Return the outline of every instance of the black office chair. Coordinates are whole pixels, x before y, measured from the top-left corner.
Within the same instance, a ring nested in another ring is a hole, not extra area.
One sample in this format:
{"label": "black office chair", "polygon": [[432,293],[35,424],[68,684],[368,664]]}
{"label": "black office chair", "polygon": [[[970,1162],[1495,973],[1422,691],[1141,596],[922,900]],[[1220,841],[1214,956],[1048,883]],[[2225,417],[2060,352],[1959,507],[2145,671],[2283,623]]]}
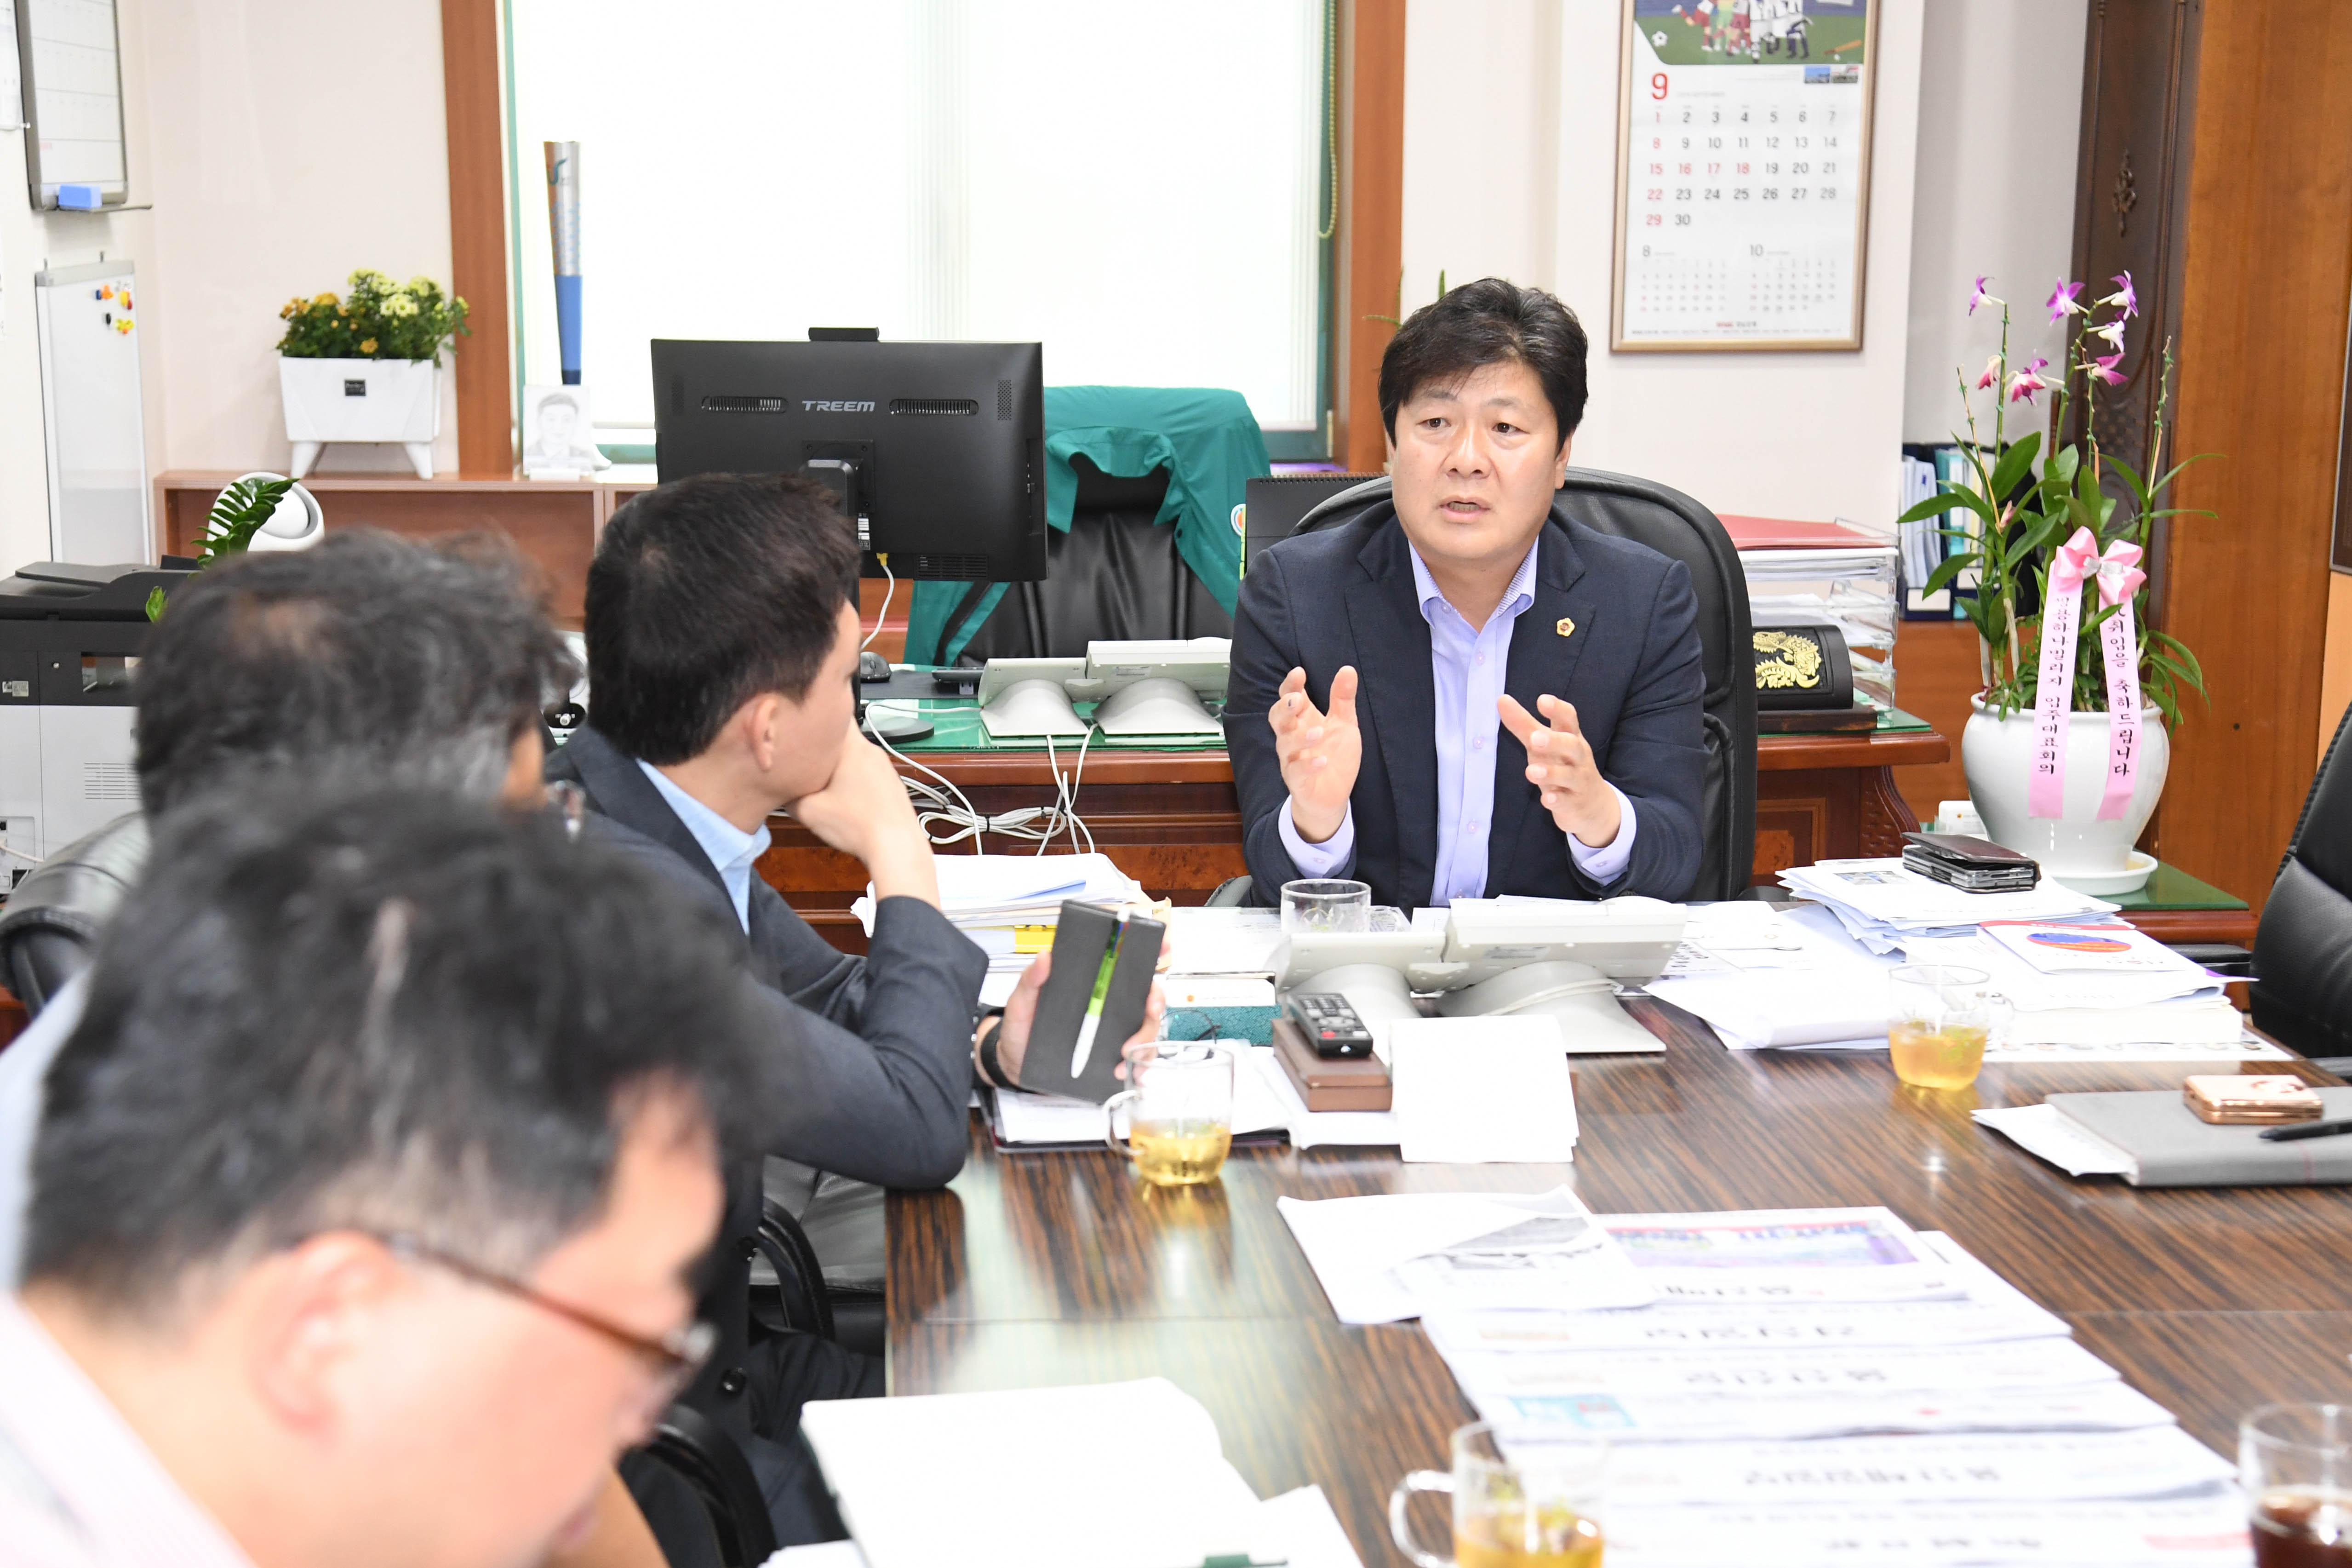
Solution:
{"label": "black office chair", "polygon": [[[1745,897],[1751,884],[1754,854],[1758,736],[1748,596],[1736,547],[1714,513],[1692,498],[1652,481],[1605,471],[1570,468],[1552,504],[1555,523],[1570,518],[1600,532],[1635,541],[1687,565],[1696,597],[1704,676],[1703,722],[1706,761],[1701,808],[1702,867],[1686,897],[1696,902]],[[1384,476],[1347,489],[1318,504],[1300,521],[1297,533],[1342,525],[1391,499],[1391,481]],[[1207,901],[1215,908],[1239,905],[1250,895],[1249,879],[1238,877],[1220,885]]]}
{"label": "black office chair", "polygon": [[2261,918],[2254,950],[2252,1010],[2255,1026],[2341,1076],[2352,1076],[2352,708],[2347,709],[2316,773]]}
{"label": "black office chair", "polygon": [[98,936],[122,904],[149,855],[150,842],[144,815],[133,811],[55,853],[18,883],[0,911],[0,975],[30,1014],[37,1015],[70,980],[89,965]]}
{"label": "black office chair", "polygon": [[[721,1568],[758,1568],[777,1552],[778,1542],[766,1502],[755,1475],[740,1447],[717,1422],[681,1403],[667,1410],[647,1442],[623,1461],[625,1475],[635,1462],[651,1462],[682,1480],[698,1503],[709,1531],[709,1542]],[[699,1556],[696,1542],[664,1540],[664,1552],[690,1561]]]}
{"label": "black office chair", "polygon": [[[1175,527],[1155,522],[1170,480],[1165,467],[1139,479],[1108,475],[1081,454],[1071,460],[1079,483],[1069,532],[1048,530],[1049,576],[1044,582],[1012,584],[962,650],[959,662],[977,667],[992,658],[1083,657],[1088,641],[1231,637],[1233,618],[1177,552]],[[990,585],[974,584],[950,615],[940,645],[949,647]]]}

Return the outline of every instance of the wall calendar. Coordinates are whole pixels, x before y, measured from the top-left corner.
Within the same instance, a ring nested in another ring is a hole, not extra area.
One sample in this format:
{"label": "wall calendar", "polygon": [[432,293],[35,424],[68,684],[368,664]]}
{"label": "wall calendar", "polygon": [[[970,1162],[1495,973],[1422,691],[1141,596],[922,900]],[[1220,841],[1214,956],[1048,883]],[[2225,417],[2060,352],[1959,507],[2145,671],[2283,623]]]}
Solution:
{"label": "wall calendar", "polygon": [[1612,349],[1627,352],[1848,350],[1861,347],[1877,0],[1623,0]]}

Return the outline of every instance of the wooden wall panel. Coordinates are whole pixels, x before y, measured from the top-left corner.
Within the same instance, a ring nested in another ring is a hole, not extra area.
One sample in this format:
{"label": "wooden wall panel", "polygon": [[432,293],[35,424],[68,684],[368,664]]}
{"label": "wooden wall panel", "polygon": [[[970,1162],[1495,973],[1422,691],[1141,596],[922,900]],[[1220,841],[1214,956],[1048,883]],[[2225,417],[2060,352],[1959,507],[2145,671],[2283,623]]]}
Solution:
{"label": "wooden wall panel", "polygon": [[1969,700],[1982,689],[1978,637],[1972,625],[1962,621],[1904,621],[1898,626],[1895,656],[1897,705],[1929,723],[1950,743],[1950,755],[1945,762],[1895,768],[1894,782],[1915,815],[1923,822],[1933,819],[1942,800],[1968,798],[1969,793],[1961,760],[1961,735],[1970,711]]}
{"label": "wooden wall panel", "polygon": [[1372,316],[1396,314],[1402,264],[1402,217],[1406,0],[1352,0],[1345,225],[1347,284],[1342,300],[1347,355],[1340,411],[1345,462],[1354,471],[1381,471],[1386,467],[1385,434],[1379,412],[1377,385],[1380,359],[1394,329]]}
{"label": "wooden wall panel", "polygon": [[2163,858],[2260,907],[2314,773],[2352,264],[2352,139],[2343,130],[2352,108],[2352,28],[2311,26],[2308,8],[2287,0],[2234,0],[2205,10],[2200,43],[2181,323],[2179,452],[2221,454],[2183,476],[2176,504],[2216,510],[2219,520],[2180,519],[2168,542],[2167,626],[2200,654],[2212,695],[2209,708],[2192,704],[2177,741],[2162,819]]}
{"label": "wooden wall panel", "polygon": [[453,356],[457,411],[460,474],[469,478],[510,479],[514,474],[513,395],[509,363],[512,337],[509,312],[499,0],[441,0],[452,245],[453,291],[468,305],[470,335],[460,340]]}

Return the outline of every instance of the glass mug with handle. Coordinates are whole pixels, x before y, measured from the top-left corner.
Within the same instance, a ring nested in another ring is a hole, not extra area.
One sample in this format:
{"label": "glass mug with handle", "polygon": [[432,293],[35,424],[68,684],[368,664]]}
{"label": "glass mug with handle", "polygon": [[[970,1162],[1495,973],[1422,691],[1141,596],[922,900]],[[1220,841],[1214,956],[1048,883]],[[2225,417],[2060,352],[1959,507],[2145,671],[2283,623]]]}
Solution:
{"label": "glass mug with handle", "polygon": [[[1528,1445],[1516,1458],[1504,1453],[1492,1425],[1482,1421],[1455,1430],[1452,1437],[1453,1470],[1410,1472],[1391,1494],[1390,1512],[1392,1536],[1399,1549],[1422,1568],[1601,1568],[1603,1558],[1601,1497],[1610,1448],[1604,1441]],[[1407,1514],[1411,1496],[1419,1490],[1451,1493],[1454,1556],[1450,1559],[1428,1552],[1414,1539]]]}
{"label": "glass mug with handle", "polygon": [[[1146,1181],[1160,1186],[1192,1185],[1215,1180],[1230,1150],[1234,1113],[1235,1065],[1233,1053],[1211,1042],[1163,1043],[1155,1058],[1139,1068],[1136,1086],[1105,1102],[1111,1118],[1107,1129],[1108,1146],[1132,1160]],[[1122,1107],[1129,1114],[1128,1141],[1120,1141],[1116,1116]]]}

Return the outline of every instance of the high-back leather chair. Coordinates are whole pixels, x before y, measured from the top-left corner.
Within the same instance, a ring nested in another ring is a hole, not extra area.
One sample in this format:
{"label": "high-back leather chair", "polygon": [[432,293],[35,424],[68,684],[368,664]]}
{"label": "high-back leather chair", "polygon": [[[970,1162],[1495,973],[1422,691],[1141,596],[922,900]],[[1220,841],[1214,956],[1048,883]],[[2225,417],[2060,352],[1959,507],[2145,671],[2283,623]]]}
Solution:
{"label": "high-back leather chair", "polygon": [[[1012,584],[961,650],[961,662],[982,665],[990,658],[1083,657],[1088,641],[1231,637],[1234,620],[1178,553],[1175,528],[1156,521],[1170,479],[1165,467],[1139,479],[1107,475],[1080,454],[1071,461],[1078,481],[1071,530],[1048,530],[1049,577],[1040,582]],[[990,585],[975,583],[950,615],[941,643],[950,646]]]}
{"label": "high-back leather chair", "polygon": [[2255,1026],[2309,1057],[2352,1057],[2352,708],[2347,708],[2315,779],[2261,918],[2255,944],[2252,1009]]}
{"label": "high-back leather chair", "polygon": [[[1701,807],[1703,849],[1700,871],[1686,896],[1692,902],[1739,898],[1751,883],[1754,852],[1758,736],[1749,604],[1743,569],[1726,529],[1707,508],[1686,495],[1646,479],[1600,470],[1570,468],[1552,504],[1553,522],[1563,525],[1570,519],[1597,531],[1633,541],[1685,563],[1694,583],[1705,679],[1703,723],[1706,760]],[[1384,476],[1333,495],[1306,514],[1296,532],[1340,526],[1391,496],[1390,480]]]}
{"label": "high-back leather chair", "polygon": [[67,983],[90,964],[98,937],[127,897],[148,858],[150,840],[144,815],[132,811],[58,851],[19,882],[0,912],[0,976],[31,1014],[37,1015]]}

